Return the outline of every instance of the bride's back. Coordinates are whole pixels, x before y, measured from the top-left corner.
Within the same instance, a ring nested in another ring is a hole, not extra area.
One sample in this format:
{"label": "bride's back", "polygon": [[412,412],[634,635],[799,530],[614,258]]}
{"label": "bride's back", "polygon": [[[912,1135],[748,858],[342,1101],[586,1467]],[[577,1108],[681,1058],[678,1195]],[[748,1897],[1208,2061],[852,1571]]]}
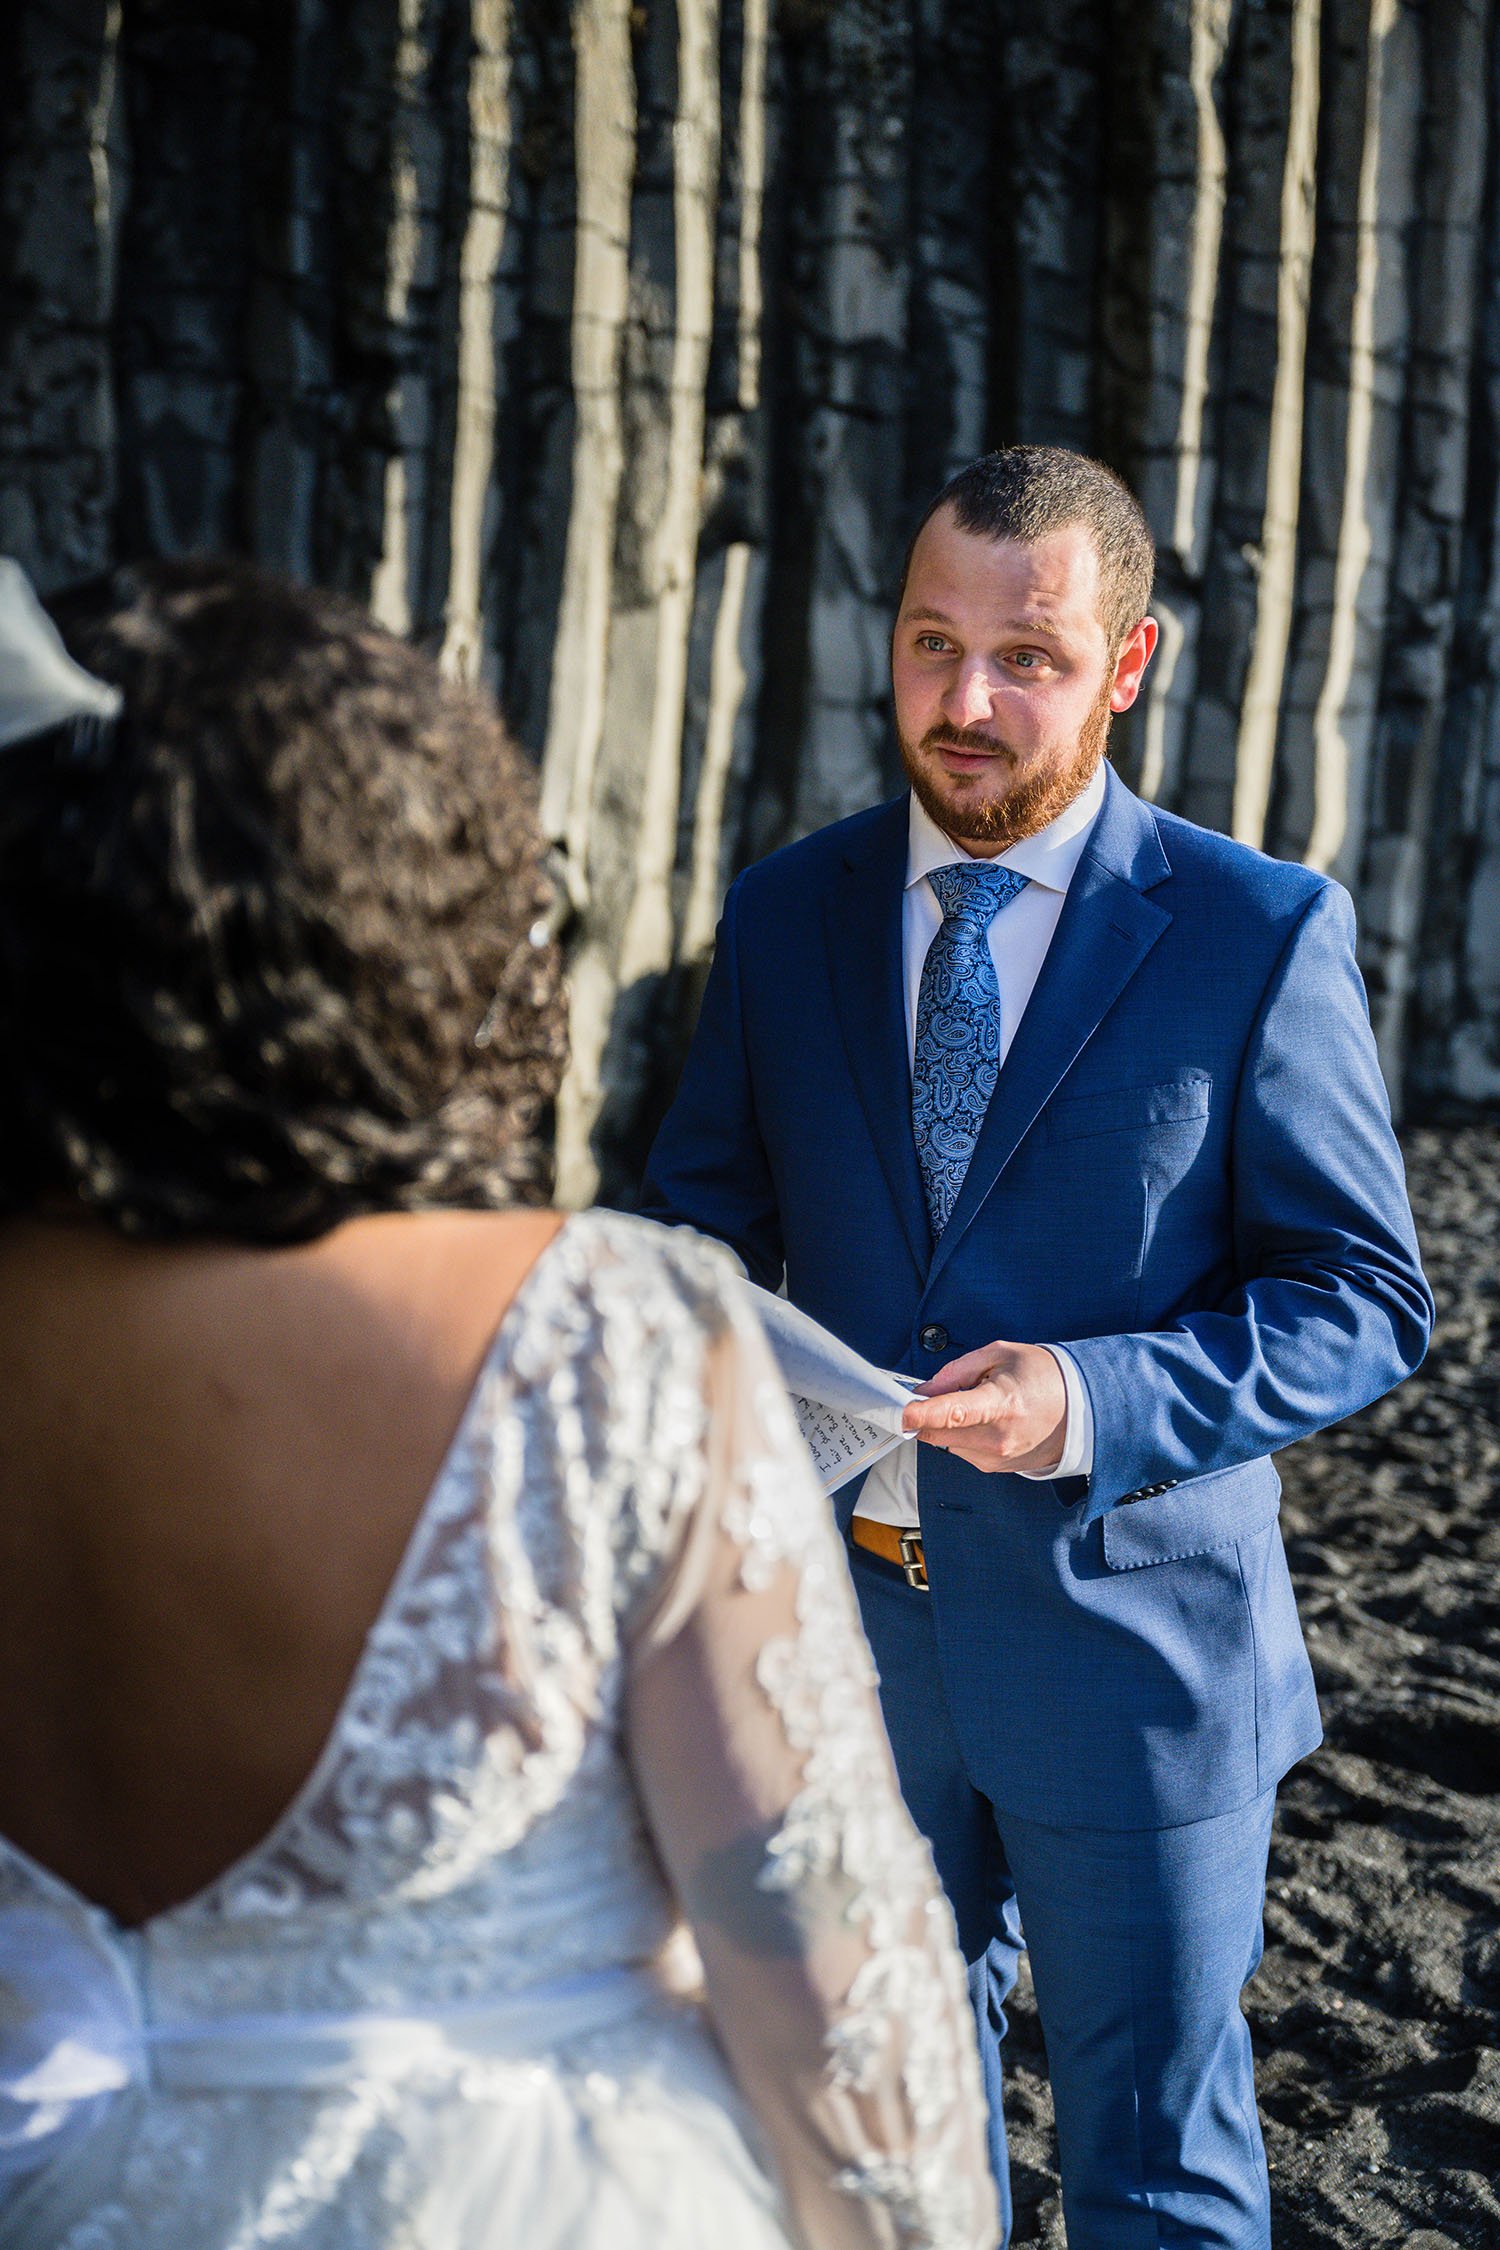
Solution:
{"label": "bride's back", "polygon": [[497,1206],[544,1202],[543,1128],[565,1050],[561,984],[531,778],[493,711],[349,604],[231,562],[197,561],[125,569],[55,604],[77,670],[14,573],[4,579],[0,860],[0,1397],[0,1831],[125,1919],[139,1920],[214,1874],[274,1819],[315,1758],[502,1313],[554,1221]]}
{"label": "bride's back", "polygon": [[97,1226],[15,1222],[0,1231],[0,1491],[0,1832],[125,1921],[138,1921],[197,1890],[267,1832],[313,1766],[496,1331],[525,1274],[558,1225],[555,1215],[442,1213],[353,1220],[313,1243],[273,1251],[218,1244],[136,1246]]}

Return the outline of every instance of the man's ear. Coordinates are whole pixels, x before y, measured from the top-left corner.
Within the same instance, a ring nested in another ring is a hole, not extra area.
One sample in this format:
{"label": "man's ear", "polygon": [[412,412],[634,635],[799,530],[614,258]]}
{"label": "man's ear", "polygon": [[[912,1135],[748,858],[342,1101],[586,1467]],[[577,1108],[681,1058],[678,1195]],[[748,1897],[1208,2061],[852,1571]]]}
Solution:
{"label": "man's ear", "polygon": [[1144,676],[1159,639],[1159,628],[1154,618],[1147,616],[1141,620],[1127,637],[1118,656],[1110,701],[1111,711],[1118,713],[1128,710],[1137,699]]}

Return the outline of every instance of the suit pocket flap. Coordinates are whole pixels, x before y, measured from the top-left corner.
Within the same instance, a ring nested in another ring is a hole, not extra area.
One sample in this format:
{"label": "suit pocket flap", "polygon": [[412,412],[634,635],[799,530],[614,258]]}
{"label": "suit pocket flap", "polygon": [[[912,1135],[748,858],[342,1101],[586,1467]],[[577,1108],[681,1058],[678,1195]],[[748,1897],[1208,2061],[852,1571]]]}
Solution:
{"label": "suit pocket flap", "polygon": [[1206,1074],[1194,1073],[1162,1083],[1132,1086],[1055,1099],[1047,1109],[1048,1128],[1053,1136],[1067,1139],[1189,1121],[1207,1116],[1210,1104],[1211,1080]]}
{"label": "suit pocket flap", "polygon": [[1265,1529],[1279,1513],[1280,1480],[1269,1460],[1260,1460],[1196,1479],[1148,1499],[1118,1504],[1102,1517],[1105,1562],[1112,1570],[1125,1571],[1185,1558],[1246,1539]]}

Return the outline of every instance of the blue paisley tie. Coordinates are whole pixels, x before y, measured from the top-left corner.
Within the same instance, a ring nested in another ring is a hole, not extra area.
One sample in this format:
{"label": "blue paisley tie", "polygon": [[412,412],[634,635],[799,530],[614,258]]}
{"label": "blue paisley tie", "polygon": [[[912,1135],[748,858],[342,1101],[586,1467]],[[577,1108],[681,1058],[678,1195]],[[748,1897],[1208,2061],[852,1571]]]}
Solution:
{"label": "blue paisley tie", "polygon": [[989,862],[975,861],[933,869],[927,876],[945,917],[924,958],[917,1004],[913,1080],[913,1129],[934,1238],[942,1234],[956,1202],[996,1082],[1000,1055],[1000,994],[987,934],[992,918],[1025,887],[1028,878]]}

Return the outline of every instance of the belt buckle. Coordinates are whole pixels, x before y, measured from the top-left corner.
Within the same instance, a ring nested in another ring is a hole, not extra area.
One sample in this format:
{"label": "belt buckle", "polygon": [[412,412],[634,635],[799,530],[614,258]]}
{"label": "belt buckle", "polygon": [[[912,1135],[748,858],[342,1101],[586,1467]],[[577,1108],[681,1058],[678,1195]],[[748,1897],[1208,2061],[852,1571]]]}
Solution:
{"label": "belt buckle", "polygon": [[920,1534],[909,1530],[902,1530],[899,1535],[899,1547],[902,1569],[909,1587],[926,1593],[930,1589]]}

